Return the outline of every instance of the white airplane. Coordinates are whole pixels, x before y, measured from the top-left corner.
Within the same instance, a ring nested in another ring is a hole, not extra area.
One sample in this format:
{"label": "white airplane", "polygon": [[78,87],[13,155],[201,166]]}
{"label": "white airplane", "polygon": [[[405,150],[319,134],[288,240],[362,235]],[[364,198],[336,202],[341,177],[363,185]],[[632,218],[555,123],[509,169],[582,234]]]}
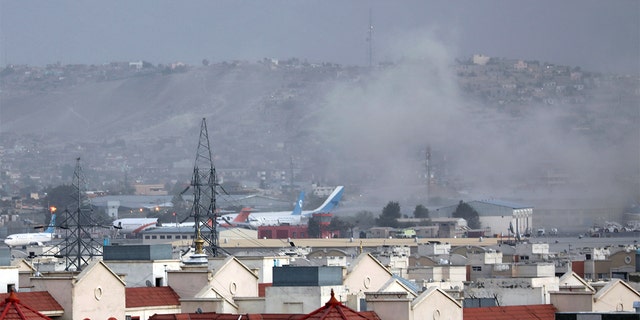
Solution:
{"label": "white airplane", "polygon": [[9,235],[5,240],[4,238],[4,243],[10,247],[18,246],[35,245],[42,246],[46,242],[50,242],[53,238],[53,236],[55,229],[56,214],[54,213],[51,218],[51,220],[46,230],[42,232],[34,233],[22,233]]}
{"label": "white airplane", "polygon": [[[245,223],[236,222],[236,225],[246,225],[252,228],[256,228],[260,226],[289,224],[294,225],[300,224],[303,217],[308,217],[315,213],[330,213],[338,204],[343,194],[344,186],[338,186],[329,196],[322,205],[314,210],[302,211],[304,192],[301,192],[293,211],[267,212],[261,212],[251,213],[248,217]],[[217,218],[218,224],[224,224],[237,219],[238,214],[228,214]]]}
{"label": "white airplane", "polygon": [[120,230],[123,233],[131,233],[135,234],[147,229],[156,227],[158,223],[158,218],[125,218],[121,219],[113,220],[113,227]]}

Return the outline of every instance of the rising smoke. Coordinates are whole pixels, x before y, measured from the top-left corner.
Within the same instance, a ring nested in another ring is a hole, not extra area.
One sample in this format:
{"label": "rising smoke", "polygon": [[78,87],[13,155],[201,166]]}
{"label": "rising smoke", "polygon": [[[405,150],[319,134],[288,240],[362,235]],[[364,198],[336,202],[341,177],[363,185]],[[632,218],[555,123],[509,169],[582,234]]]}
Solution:
{"label": "rising smoke", "polygon": [[[459,192],[457,197],[475,200],[490,198],[511,199],[534,202],[538,199],[553,200],[599,198],[615,204],[601,206],[623,208],[638,197],[639,140],[637,107],[631,106],[631,118],[605,112],[585,106],[565,105],[538,105],[514,112],[483,104],[463,93],[455,82],[454,51],[427,33],[418,37],[407,39],[395,54],[396,63],[374,69],[367,79],[337,86],[316,106],[317,134],[324,138],[325,149],[335,151],[336,160],[327,167],[338,177],[351,179],[363,188],[361,193],[375,195],[381,202],[414,198],[425,204],[424,173],[424,149],[431,145],[437,183]],[[409,212],[416,203],[406,203]],[[606,117],[606,121],[595,116]]]}

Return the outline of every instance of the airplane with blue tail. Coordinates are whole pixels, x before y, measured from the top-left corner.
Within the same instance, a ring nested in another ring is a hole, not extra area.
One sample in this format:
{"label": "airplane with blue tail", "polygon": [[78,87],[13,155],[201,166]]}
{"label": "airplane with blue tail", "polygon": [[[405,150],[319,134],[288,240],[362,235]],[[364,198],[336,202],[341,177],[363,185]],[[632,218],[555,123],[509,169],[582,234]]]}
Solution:
{"label": "airplane with blue tail", "polygon": [[51,220],[47,228],[43,232],[33,233],[25,233],[13,234],[8,236],[4,240],[5,244],[10,247],[23,246],[32,245],[41,246],[45,243],[53,240],[53,236],[55,231],[56,215],[54,212],[51,217]]}
{"label": "airplane with blue tail", "polygon": [[[291,225],[300,225],[302,218],[307,218],[316,213],[330,213],[339,203],[342,197],[344,190],[344,186],[338,186],[327,198],[322,205],[313,210],[302,211],[304,196],[304,191],[301,192],[292,211],[266,212],[259,212],[251,213],[247,218],[245,222],[235,222],[235,226],[243,226],[251,228],[256,228],[260,226],[278,225],[282,225],[286,224]],[[236,220],[238,214],[227,214],[218,218],[219,225],[226,224],[230,221]]]}

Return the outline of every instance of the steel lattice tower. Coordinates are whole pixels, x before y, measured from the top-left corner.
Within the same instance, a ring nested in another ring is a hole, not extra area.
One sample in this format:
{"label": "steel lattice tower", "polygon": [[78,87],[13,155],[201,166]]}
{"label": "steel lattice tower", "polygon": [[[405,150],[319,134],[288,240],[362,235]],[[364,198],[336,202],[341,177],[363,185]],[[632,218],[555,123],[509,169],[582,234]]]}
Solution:
{"label": "steel lattice tower", "polygon": [[217,213],[216,210],[216,190],[219,186],[217,180],[216,171],[213,163],[205,117],[204,117],[202,120],[198,146],[192,178],[190,186],[193,188],[194,200],[191,215],[195,221],[195,227],[196,239],[200,238],[204,241],[206,253],[212,256],[217,257],[219,253],[219,237],[216,224]]}
{"label": "steel lattice tower", "polygon": [[65,210],[65,220],[61,223],[61,228],[65,229],[65,238],[61,245],[60,251],[56,256],[65,258],[66,262],[65,271],[73,270],[80,271],[96,256],[102,256],[101,244],[92,238],[90,229],[96,226],[91,216],[92,211],[90,203],[86,195],[86,187],[85,180],[80,163],[80,158],[77,158],[74,172],[73,183],[74,193],[70,196],[75,200],[71,207]]}

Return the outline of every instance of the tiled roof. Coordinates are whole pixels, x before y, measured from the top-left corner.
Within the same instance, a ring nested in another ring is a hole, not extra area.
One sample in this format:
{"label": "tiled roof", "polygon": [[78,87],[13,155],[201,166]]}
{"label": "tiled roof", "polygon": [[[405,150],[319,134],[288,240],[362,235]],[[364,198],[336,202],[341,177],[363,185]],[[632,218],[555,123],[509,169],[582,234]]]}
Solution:
{"label": "tiled roof", "polygon": [[236,314],[221,314],[213,312],[208,312],[204,313],[193,313],[171,314],[156,314],[150,317],[149,320],[299,320],[305,315],[301,314],[244,314],[240,315]]}
{"label": "tiled roof", "polygon": [[466,320],[510,320],[514,319],[523,320],[554,320],[556,311],[555,307],[550,304],[545,304],[541,305],[533,305],[511,306],[491,307],[469,308],[463,308],[463,318]]}
{"label": "tiled roof", "polygon": [[8,295],[0,304],[0,319],[4,320],[41,319],[51,319],[33,308],[22,303],[15,292],[11,291]]}
{"label": "tiled roof", "polygon": [[179,296],[170,286],[161,286],[159,287],[129,287],[125,288],[126,302],[126,308],[146,307],[155,306],[173,306],[180,305]]}
{"label": "tiled roof", "polygon": [[322,307],[306,315],[303,319],[324,319],[322,320],[331,319],[368,319],[368,318],[354,310],[351,309],[344,305],[335,298],[334,292],[335,291],[331,290],[331,297],[329,301]]}
{"label": "tiled roof", "polygon": [[[22,304],[26,305],[44,314],[60,314],[64,313],[64,309],[53,297],[49,292],[45,291],[37,291],[33,292],[20,292],[16,294]],[[5,301],[10,295],[9,293],[0,293],[0,301]]]}

